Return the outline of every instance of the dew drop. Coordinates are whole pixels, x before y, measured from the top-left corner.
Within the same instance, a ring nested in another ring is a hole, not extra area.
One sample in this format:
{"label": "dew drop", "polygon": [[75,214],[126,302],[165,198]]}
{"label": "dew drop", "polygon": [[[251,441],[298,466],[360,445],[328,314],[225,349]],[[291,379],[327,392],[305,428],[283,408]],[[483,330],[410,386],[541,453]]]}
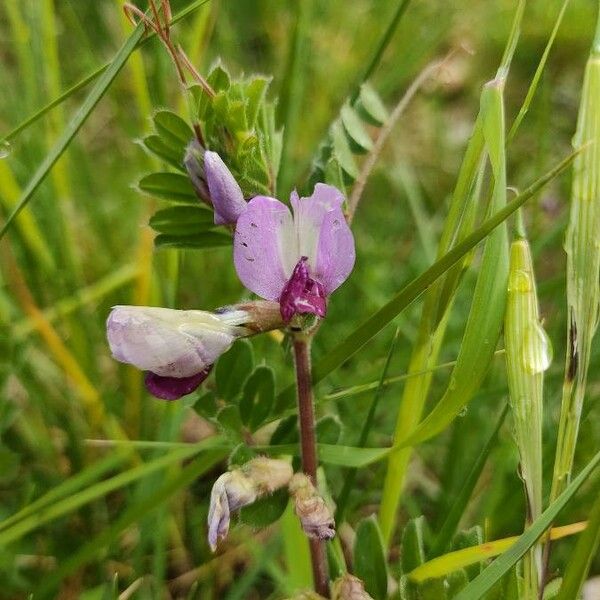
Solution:
{"label": "dew drop", "polygon": [[9,142],[8,141],[4,141],[0,143],[0,159],[2,159],[7,158],[10,154],[12,150],[12,148]]}
{"label": "dew drop", "polygon": [[553,355],[553,351],[551,341],[540,323],[535,323],[526,330],[523,341],[523,360],[525,368],[530,372],[534,374],[541,373],[548,369],[552,361]]}

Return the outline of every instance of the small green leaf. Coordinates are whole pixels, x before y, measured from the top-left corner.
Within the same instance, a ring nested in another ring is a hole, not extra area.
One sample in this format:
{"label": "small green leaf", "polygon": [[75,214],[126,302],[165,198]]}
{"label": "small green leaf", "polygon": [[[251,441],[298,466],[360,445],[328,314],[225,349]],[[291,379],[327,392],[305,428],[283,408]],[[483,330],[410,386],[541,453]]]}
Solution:
{"label": "small green leaf", "polygon": [[252,504],[242,508],[239,514],[241,522],[256,528],[263,528],[278,520],[283,514],[288,503],[289,495],[287,488],[282,488],[271,495],[260,499]]}
{"label": "small green leaf", "polygon": [[281,419],[271,437],[270,442],[271,445],[293,444],[299,442],[298,419],[296,415],[291,415],[291,416]]}
{"label": "small green leaf", "polygon": [[386,555],[380,530],[375,515],[362,520],[357,527],[353,553],[354,557],[354,567],[356,576],[364,582],[366,591],[376,600],[385,600],[387,593],[388,576],[387,569]]}
{"label": "small green leaf", "polygon": [[182,173],[156,172],[143,177],[138,184],[139,190],[151,196],[159,199],[168,201],[198,205],[199,201],[198,197],[195,192],[188,177]]}
{"label": "small green leaf", "polygon": [[461,569],[449,574],[445,579],[447,587],[447,595],[450,600],[461,590],[467,585],[469,580],[466,573],[465,569]]}
{"label": "small green leaf", "polygon": [[142,143],[143,145],[148,151],[178,170],[184,171],[182,162],[183,158],[183,151],[181,152],[167,145],[163,139],[159,135],[153,134],[143,138]]}
{"label": "small green leaf", "polygon": [[219,424],[227,435],[233,440],[242,441],[244,429],[240,416],[238,407],[235,405],[228,405],[221,409],[217,414],[216,419]]}
{"label": "small green leaf", "polygon": [[240,443],[234,448],[229,456],[228,461],[228,465],[230,469],[239,467],[245,464],[256,457],[256,452],[252,449],[245,443]]}
{"label": "small green leaf", "polygon": [[269,415],[274,402],[275,394],[275,383],[273,371],[270,367],[262,366],[258,366],[246,381],[241,398],[239,407],[242,420],[253,432],[260,426]]}
{"label": "small green leaf", "polygon": [[341,120],[350,143],[351,149],[356,153],[365,153],[371,150],[373,146],[373,142],[364,127],[359,117],[353,108],[349,104],[345,104],[341,110]]}
{"label": "small green leaf", "polygon": [[160,234],[154,239],[155,247],[185,249],[203,249],[223,247],[231,245],[231,236],[224,232],[218,231],[204,231],[197,234],[189,235],[182,235]]}
{"label": "small green leaf", "polygon": [[193,409],[197,414],[206,419],[209,420],[213,419],[216,415],[218,409],[215,395],[213,391],[209,391],[200,396],[198,400],[193,404]]}
{"label": "small green leaf", "polygon": [[221,398],[230,401],[234,400],[241,391],[246,380],[252,371],[254,364],[253,350],[251,344],[246,340],[238,340],[228,352],[221,356],[216,365],[216,380],[217,390]]}
{"label": "small green leaf", "polygon": [[424,533],[425,520],[423,516],[409,520],[404,529],[402,537],[402,546],[401,565],[403,573],[408,573],[425,562]]}
{"label": "small green leaf", "polygon": [[160,110],[154,114],[154,125],[157,132],[169,147],[180,148],[183,152],[185,148],[194,137],[194,134],[190,126],[180,117],[171,111],[165,110]]}
{"label": "small green leaf", "polygon": [[338,417],[334,415],[326,415],[317,421],[316,428],[316,435],[320,443],[333,445],[337,444],[342,432],[342,424]]}
{"label": "small green leaf", "polygon": [[246,118],[249,128],[254,128],[259,114],[260,109],[266,94],[266,92],[271,80],[261,76],[255,77],[246,85],[245,96],[247,98],[246,111]]}
{"label": "small green leaf", "polygon": [[346,175],[353,181],[357,178],[359,173],[343,126],[339,119],[332,126],[330,131],[333,147],[333,155],[339,163]]}
{"label": "small green leaf", "polygon": [[149,221],[150,226],[156,231],[160,233],[176,235],[193,235],[214,227],[214,219],[212,211],[206,208],[199,206],[174,206],[159,211],[152,216]]}
{"label": "small green leaf", "polygon": [[[483,543],[483,532],[480,526],[474,526],[472,528],[458,532],[453,541],[452,548],[452,552],[466,548],[477,546]],[[469,581],[475,578],[481,571],[483,566],[482,561],[465,567],[466,574]]]}
{"label": "small green leaf", "polygon": [[215,92],[223,91],[229,89],[231,82],[231,78],[228,72],[219,60],[211,70],[207,78],[207,81]]}
{"label": "small green leaf", "polygon": [[368,122],[374,125],[381,126],[386,122],[389,117],[389,113],[374,88],[369,83],[364,83],[361,87],[359,97],[356,108],[363,119]]}

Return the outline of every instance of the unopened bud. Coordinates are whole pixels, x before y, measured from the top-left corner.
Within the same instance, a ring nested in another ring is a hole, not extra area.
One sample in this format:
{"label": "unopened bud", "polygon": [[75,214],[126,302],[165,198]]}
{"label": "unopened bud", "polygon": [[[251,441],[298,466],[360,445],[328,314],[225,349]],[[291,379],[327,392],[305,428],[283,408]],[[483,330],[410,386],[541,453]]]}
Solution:
{"label": "unopened bud", "polygon": [[205,150],[195,138],[187,145],[183,162],[193,187],[198,197],[206,202],[210,202],[210,196],[205,177],[203,164]]}
{"label": "unopened bud", "polygon": [[372,596],[367,593],[361,580],[354,576],[346,573],[335,581],[332,586],[332,600],[373,600]]}
{"label": "unopened bud", "polygon": [[287,485],[291,478],[293,473],[291,465],[285,461],[260,457],[250,461],[238,469],[225,473],[218,478],[212,488],[208,518],[208,540],[210,548],[214,553],[218,542],[227,536],[229,529],[231,513],[253,502],[259,498]]}
{"label": "unopened bud", "polygon": [[204,155],[204,173],[211,201],[214,208],[214,221],[216,225],[227,224],[235,224],[238,218],[247,209],[247,204],[244,198],[241,188],[221,158],[216,152],[206,151]]}
{"label": "unopened bud", "polygon": [[303,529],[308,537],[323,540],[327,540],[332,539],[335,535],[335,523],[331,512],[325,501],[319,494],[309,477],[302,473],[297,473],[292,478],[289,485],[289,490],[295,502],[295,511],[300,520]]}

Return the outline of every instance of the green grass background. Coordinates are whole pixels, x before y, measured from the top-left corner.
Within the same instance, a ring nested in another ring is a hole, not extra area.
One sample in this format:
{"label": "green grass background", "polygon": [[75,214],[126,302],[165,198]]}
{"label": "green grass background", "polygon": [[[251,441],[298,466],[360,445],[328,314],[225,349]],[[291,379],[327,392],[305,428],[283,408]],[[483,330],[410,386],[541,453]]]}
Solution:
{"label": "green grass background", "polygon": [[[185,116],[175,73],[156,39],[134,54],[0,246],[0,518],[9,516],[71,476],[115,451],[88,447],[86,438],[114,438],[120,429],[132,439],[176,441],[207,436],[209,426],[192,419],[188,402],[164,404],[143,393],[140,374],[112,360],[104,336],[104,322],[112,304],[134,303],[208,309],[248,297],[233,271],[230,249],[153,252],[147,221],[154,204],[135,190],[132,184],[158,166],[135,141],[150,131],[152,111],[164,106]],[[494,76],[510,28],[515,2],[502,0],[412,2],[371,80],[390,107],[427,62],[461,46],[441,74],[425,86],[400,120],[369,183],[354,222],[358,262],[350,280],[332,298],[328,318],[315,343],[315,361],[431,263],[462,155],[478,107],[481,85]],[[397,5],[390,0],[303,0],[303,9],[297,2],[268,0],[212,1],[176,26],[175,35],[202,73],[219,57],[233,74],[263,73],[274,76],[270,94],[279,96],[282,120],[292,101],[297,108],[285,164],[288,185],[303,182],[320,139],[361,75]],[[235,526],[230,547],[238,553],[213,563],[204,540],[208,493],[213,480],[226,466],[221,461],[157,509],[117,535],[59,583],[60,598],[101,598],[116,573],[120,592],[137,581],[139,598],[185,597],[196,577],[179,586],[177,578],[199,567],[197,598],[281,598],[287,565],[278,558],[280,538],[276,527],[260,552],[243,543],[256,535],[250,527]],[[0,9],[0,136],[113,56],[130,30],[116,0],[4,0]],[[590,0],[571,0],[528,116],[508,152],[508,183],[519,190],[568,153],[574,130],[584,67],[593,34],[597,5]],[[400,512],[400,524],[424,513],[433,532],[443,521],[469,467],[482,447],[507,396],[503,357],[497,357],[488,379],[466,411],[442,434],[419,447],[412,462]],[[150,498],[161,479],[148,478],[65,514],[0,549],[0,597],[22,598],[55,569],[142,499]],[[544,443],[548,487],[555,442],[565,349],[565,259],[562,244],[568,217],[569,174],[553,182],[524,209],[533,251],[544,323],[553,342],[555,359],[546,377]],[[508,424],[502,430],[461,523],[484,526],[486,540],[520,533],[524,510],[515,449]],[[0,163],[0,211],[5,218],[47,151],[86,94],[80,91],[14,139]],[[516,115],[560,8],[560,2],[532,0],[527,7],[520,40],[506,88],[506,111],[509,124]],[[391,326],[317,388],[317,396],[379,379],[394,331]],[[599,355],[595,349],[575,465],[585,465],[600,445]],[[347,518],[352,525],[378,507],[385,462],[360,471]],[[354,444],[372,396],[364,394],[325,404],[321,414],[338,414],[344,425],[341,443]],[[463,281],[440,358],[442,363],[456,358],[476,276],[473,271]],[[390,386],[379,405],[369,446],[389,446],[402,385]],[[395,320],[400,333],[389,374],[405,373],[421,305],[417,303]],[[268,336],[254,341],[256,357],[275,369],[280,388],[292,380],[290,352]],[[590,480],[560,519],[564,524],[585,519],[599,486]],[[552,567],[563,569],[575,542],[571,538],[555,545]],[[295,26],[304,10],[298,69],[290,71]],[[327,467],[328,484],[336,494],[343,484],[344,469]],[[436,372],[431,399],[439,398],[448,381],[448,369]],[[173,1],[174,13],[188,3]],[[95,285],[91,299],[81,292]],[[600,572],[597,558],[591,572]]]}

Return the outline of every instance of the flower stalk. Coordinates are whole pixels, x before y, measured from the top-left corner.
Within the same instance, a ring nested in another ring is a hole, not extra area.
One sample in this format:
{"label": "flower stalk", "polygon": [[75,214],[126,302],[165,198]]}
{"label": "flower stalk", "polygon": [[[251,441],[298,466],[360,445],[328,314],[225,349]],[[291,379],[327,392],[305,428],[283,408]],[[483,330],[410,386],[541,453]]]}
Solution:
{"label": "flower stalk", "polygon": [[[303,332],[293,333],[293,347],[297,387],[297,393],[302,464],[303,471],[311,480],[313,485],[317,486],[317,472],[318,464],[315,427],[314,404],[312,385],[310,351],[311,337]],[[322,540],[314,538],[309,538],[309,543],[315,591],[325,597],[329,597],[329,585],[325,546]]]}

